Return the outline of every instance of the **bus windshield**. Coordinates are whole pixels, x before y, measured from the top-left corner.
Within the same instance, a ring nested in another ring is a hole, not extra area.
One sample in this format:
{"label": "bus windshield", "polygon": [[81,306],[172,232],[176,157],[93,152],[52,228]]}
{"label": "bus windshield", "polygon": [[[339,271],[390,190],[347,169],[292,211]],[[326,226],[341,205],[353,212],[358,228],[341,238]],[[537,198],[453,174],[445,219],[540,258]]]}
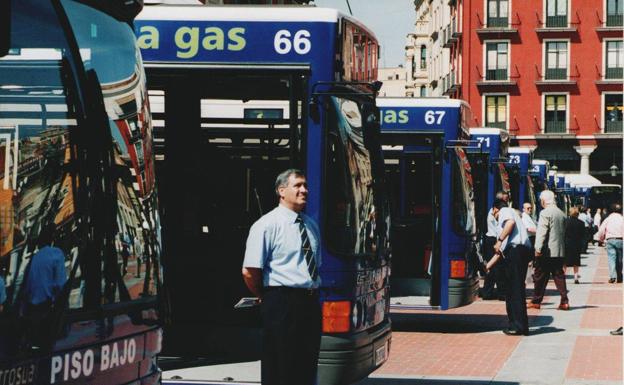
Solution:
{"label": "bus windshield", "polygon": [[[12,358],[25,348],[56,339],[52,327],[41,327],[40,321],[50,322],[47,316],[40,320],[31,314],[67,313],[73,317],[93,320],[93,310],[135,301],[155,303],[159,282],[159,228],[151,146],[151,125],[141,60],[130,26],[99,10],[74,1],[63,0],[56,9],[49,3],[13,1],[10,51],[0,61],[0,279],[7,299],[0,298],[0,362],[6,356]],[[54,282],[37,281],[44,254],[56,258],[56,278]],[[66,347],[73,345],[71,333],[76,324],[65,324]],[[67,30],[62,27],[65,16],[69,22]]]}
{"label": "bus windshield", "polygon": [[327,171],[327,223],[326,230],[328,246],[331,250],[339,254],[370,254],[376,252],[378,236],[378,229],[376,225],[375,196],[373,183],[370,151],[365,145],[362,114],[360,105],[352,100],[333,96],[331,97],[328,127],[328,154],[326,167]]}

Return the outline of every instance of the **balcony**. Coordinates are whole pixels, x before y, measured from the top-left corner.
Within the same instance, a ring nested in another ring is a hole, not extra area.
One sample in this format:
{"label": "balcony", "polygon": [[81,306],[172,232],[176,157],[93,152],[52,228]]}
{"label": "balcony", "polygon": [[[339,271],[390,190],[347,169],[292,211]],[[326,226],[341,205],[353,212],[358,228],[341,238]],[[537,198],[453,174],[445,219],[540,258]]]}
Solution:
{"label": "balcony", "polygon": [[454,43],[458,42],[461,36],[461,32],[457,32],[456,20],[454,16],[450,22],[450,23],[443,31],[443,47],[448,48],[452,47]]}
{"label": "balcony", "polygon": [[604,132],[608,134],[613,133],[623,133],[623,122],[622,120],[616,121],[607,121],[605,125]]}
{"label": "balcony", "polygon": [[613,14],[607,14],[606,20],[601,19],[600,15],[598,11],[596,11],[596,15],[598,22],[598,26],[596,27],[596,31],[601,38],[606,37],[621,38],[624,30],[624,15],[619,13]]}
{"label": "balcony", "polygon": [[451,72],[445,76],[442,80],[443,82],[442,91],[443,95],[451,95],[458,91],[460,88],[460,84],[456,83],[455,78],[455,72]]}
{"label": "balcony", "polygon": [[597,75],[597,79],[595,80],[595,84],[603,91],[622,91],[622,87],[624,74],[624,67],[607,67],[604,74],[602,74],[597,66],[595,66]]}
{"label": "balcony", "polygon": [[540,17],[539,13],[535,12],[537,20],[538,26],[535,30],[540,35],[558,36],[578,33],[578,26],[580,23],[580,16],[576,12],[576,21],[568,22],[568,15],[546,16],[545,23]]}
{"label": "balcony", "polygon": [[566,123],[561,121],[547,121],[549,120],[545,121],[544,133],[547,134],[557,134],[566,133]]}
{"label": "balcony", "polygon": [[485,126],[489,128],[500,128],[498,129],[506,130],[507,128],[507,123],[503,121],[501,122],[492,122],[486,121],[486,122]]}
{"label": "balcony", "polygon": [[580,76],[578,66],[575,65],[576,73],[577,74],[568,76],[568,69],[564,68],[547,68],[544,75],[541,74],[537,65],[535,65],[536,76],[535,85],[541,88],[548,88],[552,90],[562,90],[571,87],[577,86],[577,80]]}
{"label": "balcony", "polygon": [[487,18],[487,24],[482,21],[480,16],[477,12],[478,23],[482,26],[476,30],[476,31],[480,38],[486,38],[490,39],[495,38],[501,38],[510,37],[518,35],[518,30],[516,27],[520,24],[518,16],[516,15],[518,21],[510,23],[509,18]]}
{"label": "balcony", "polygon": [[516,78],[520,77],[517,67],[516,68],[516,75],[511,75],[508,71],[508,69],[489,69],[485,71],[485,77],[481,72],[478,66],[476,68],[480,80],[476,83],[477,87],[483,90],[487,89],[488,93],[496,90],[495,89],[507,90],[511,87],[516,87],[517,83]]}

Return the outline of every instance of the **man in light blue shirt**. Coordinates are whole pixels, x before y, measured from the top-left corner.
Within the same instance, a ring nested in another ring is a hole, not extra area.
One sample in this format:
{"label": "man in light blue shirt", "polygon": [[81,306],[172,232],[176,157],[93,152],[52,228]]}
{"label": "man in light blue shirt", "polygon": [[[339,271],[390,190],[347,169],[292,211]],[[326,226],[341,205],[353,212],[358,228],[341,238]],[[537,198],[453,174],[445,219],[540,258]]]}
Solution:
{"label": "man in light blue shirt", "polygon": [[244,281],[251,292],[261,300],[263,321],[262,385],[295,384],[310,385],[315,384],[321,332],[321,313],[318,292],[321,282],[319,271],[321,265],[320,252],[320,238],[318,226],[313,219],[302,212],[306,205],[308,191],[305,177],[300,170],[290,169],[281,173],[276,180],[276,192],[279,198],[279,205],[254,223],[249,232],[242,271]]}

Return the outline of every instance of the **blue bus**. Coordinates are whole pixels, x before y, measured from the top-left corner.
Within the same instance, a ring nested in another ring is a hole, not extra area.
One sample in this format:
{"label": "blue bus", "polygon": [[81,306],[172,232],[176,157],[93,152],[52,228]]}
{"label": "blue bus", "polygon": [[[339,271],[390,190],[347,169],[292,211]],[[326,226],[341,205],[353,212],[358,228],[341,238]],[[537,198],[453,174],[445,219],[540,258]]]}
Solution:
{"label": "blue bus", "polygon": [[602,209],[606,208],[609,209],[610,205],[614,203],[622,203],[622,190],[620,185],[612,184],[600,184],[598,185],[584,185],[586,186],[579,185],[573,187],[574,193],[574,204],[581,205],[591,209],[592,215],[596,213],[597,209]]}
{"label": "blue bus", "polygon": [[164,279],[170,317],[165,326],[164,353],[170,356],[193,356],[234,362],[259,358],[261,330],[259,308],[233,309],[240,298],[250,296],[240,274],[248,229],[259,217],[277,205],[274,187],[275,176],[293,166],[305,171],[310,191],[306,212],[320,224],[323,262],[320,271],[323,332],[319,362],[319,382],[325,384],[346,384],[367,376],[387,359],[390,345],[388,216],[383,185],[378,113],[374,97],[380,85],[372,82],[377,76],[378,43],[372,32],[363,25],[335,10],[312,7],[241,7],[167,6],[146,6],[134,24],[144,60],[155,125],[156,167],[159,177],[163,227]]}
{"label": "blue bus", "polygon": [[381,128],[386,178],[389,191],[392,215],[391,232],[392,254],[392,269],[391,285],[393,305],[404,307],[432,307],[444,310],[470,304],[475,300],[478,288],[474,250],[475,222],[473,179],[465,149],[469,144],[469,137],[466,125],[470,118],[468,105],[460,100],[428,98],[378,98],[377,102],[381,115]]}
{"label": "blue bus", "polygon": [[161,265],[160,226],[152,147],[152,127],[144,72],[131,23],[140,9],[139,2],[98,1],[96,7],[87,2],[66,0],[54,1],[14,0],[0,3],[0,384],[160,384],[160,371],[155,361],[161,345],[160,309]]}
{"label": "blue bus", "polygon": [[506,165],[509,177],[510,183],[511,200],[515,208],[522,210],[524,203],[530,203],[535,210],[536,200],[532,179],[529,175],[529,169],[532,162],[532,150],[527,147],[508,147],[508,160]]}
{"label": "blue bus", "polygon": [[487,215],[493,204],[496,192],[501,191],[510,191],[511,188],[507,171],[505,167],[507,160],[507,153],[509,145],[509,136],[506,130],[495,128],[470,128],[470,139],[474,142],[475,146],[471,146],[467,151],[473,170],[473,176],[475,187],[475,208],[477,223],[478,238],[480,243],[487,232]]}

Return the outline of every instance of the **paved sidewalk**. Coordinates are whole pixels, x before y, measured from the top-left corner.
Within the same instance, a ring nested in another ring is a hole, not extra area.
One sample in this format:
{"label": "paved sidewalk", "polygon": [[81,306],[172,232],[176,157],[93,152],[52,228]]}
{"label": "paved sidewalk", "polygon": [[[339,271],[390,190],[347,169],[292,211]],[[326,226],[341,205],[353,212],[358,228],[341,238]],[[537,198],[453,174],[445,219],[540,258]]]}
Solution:
{"label": "paved sidewalk", "polygon": [[[530,336],[506,336],[501,331],[507,324],[504,301],[480,301],[466,307],[447,311],[407,310],[392,312],[393,340],[389,361],[359,385],[440,385],[444,384],[467,385],[491,384],[496,385],[617,385],[623,384],[622,337],[609,335],[609,331],[622,325],[622,284],[608,284],[607,256],[604,248],[590,246],[588,254],[583,255],[580,284],[574,284],[571,276],[567,279],[571,309],[567,311],[558,311],[559,297],[551,279],[541,310],[529,309]],[[532,294],[532,284],[527,286],[527,295]]]}

